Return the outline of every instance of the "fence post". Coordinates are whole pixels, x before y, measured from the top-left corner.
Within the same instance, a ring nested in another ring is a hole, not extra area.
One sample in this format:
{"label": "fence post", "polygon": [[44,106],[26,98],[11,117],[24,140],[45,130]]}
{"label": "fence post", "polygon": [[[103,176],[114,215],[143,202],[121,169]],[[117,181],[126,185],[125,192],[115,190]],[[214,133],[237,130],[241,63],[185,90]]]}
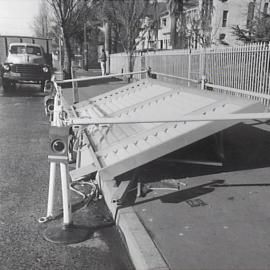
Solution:
{"label": "fence post", "polygon": [[[140,58],[141,62],[141,71],[142,71],[146,70],[145,59],[145,54],[142,52],[140,56],[141,60]],[[142,79],[146,78],[146,74],[144,73],[141,74],[141,79]]]}
{"label": "fence post", "polygon": [[[78,83],[73,81],[72,80],[73,96],[73,103],[78,103],[79,101],[78,85]],[[74,65],[74,61],[72,61],[71,68],[71,78],[74,79],[76,78],[75,70]]]}
{"label": "fence post", "polygon": [[[192,78],[191,77],[191,49],[189,50],[188,59],[188,79]],[[188,86],[190,86],[190,81],[188,81]]]}
{"label": "fence post", "polygon": [[200,50],[200,63],[199,76],[201,79],[204,75],[205,77],[205,66],[206,56],[205,58],[206,54],[205,49],[204,47],[203,50]]}
{"label": "fence post", "polygon": [[205,88],[206,77],[207,76],[203,75],[201,77],[201,90],[204,90]]}

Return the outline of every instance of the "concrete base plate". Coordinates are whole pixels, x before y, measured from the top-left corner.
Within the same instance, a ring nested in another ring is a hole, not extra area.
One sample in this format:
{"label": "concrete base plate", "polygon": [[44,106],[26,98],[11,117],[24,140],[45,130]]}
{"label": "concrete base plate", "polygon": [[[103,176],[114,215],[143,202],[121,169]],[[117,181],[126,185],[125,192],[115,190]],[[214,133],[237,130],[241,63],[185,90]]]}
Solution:
{"label": "concrete base plate", "polygon": [[62,225],[55,225],[57,226],[47,228],[44,232],[43,235],[44,239],[47,241],[58,244],[72,244],[82,242],[88,239],[90,233],[90,229],[87,227],[75,225],[64,226]]}

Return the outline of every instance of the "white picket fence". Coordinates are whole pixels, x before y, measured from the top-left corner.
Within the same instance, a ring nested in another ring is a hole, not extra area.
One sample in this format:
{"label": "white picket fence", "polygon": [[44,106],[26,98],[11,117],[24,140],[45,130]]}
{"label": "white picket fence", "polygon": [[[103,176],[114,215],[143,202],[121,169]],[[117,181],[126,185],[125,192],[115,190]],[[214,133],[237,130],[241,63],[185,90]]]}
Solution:
{"label": "white picket fence", "polygon": [[[151,67],[152,71],[156,72],[194,80],[199,82],[204,75],[208,83],[216,85],[228,87],[266,95],[270,94],[270,46],[265,43],[261,44],[254,44],[232,47],[210,48],[199,50],[174,50],[151,52],[135,55],[135,62],[134,71],[142,70]],[[124,54],[111,54],[111,73],[127,72],[127,56]],[[258,98],[269,107],[270,103],[268,98]],[[196,83],[184,80],[180,83],[196,86]],[[164,77],[163,80],[176,82],[180,80],[173,78],[168,78]]]}

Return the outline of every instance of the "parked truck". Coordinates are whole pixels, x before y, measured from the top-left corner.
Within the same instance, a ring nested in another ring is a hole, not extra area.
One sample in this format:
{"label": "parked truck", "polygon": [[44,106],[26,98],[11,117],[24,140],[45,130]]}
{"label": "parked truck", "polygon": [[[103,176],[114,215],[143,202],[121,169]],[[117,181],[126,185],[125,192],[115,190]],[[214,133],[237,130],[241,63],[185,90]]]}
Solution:
{"label": "parked truck", "polygon": [[45,38],[18,36],[0,36],[0,52],[1,72],[2,84],[5,91],[16,87],[16,83],[39,83],[41,91],[43,91],[46,80],[50,80],[52,69],[51,39]]}

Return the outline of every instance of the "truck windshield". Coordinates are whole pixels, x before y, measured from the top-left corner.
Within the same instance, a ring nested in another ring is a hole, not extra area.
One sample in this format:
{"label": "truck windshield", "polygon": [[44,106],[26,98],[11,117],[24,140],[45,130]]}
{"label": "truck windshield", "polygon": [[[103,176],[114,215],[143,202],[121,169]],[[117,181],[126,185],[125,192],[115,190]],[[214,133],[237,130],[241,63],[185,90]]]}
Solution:
{"label": "truck windshield", "polygon": [[39,47],[33,46],[13,45],[15,46],[11,46],[10,53],[13,54],[26,54],[41,55],[41,49]]}

